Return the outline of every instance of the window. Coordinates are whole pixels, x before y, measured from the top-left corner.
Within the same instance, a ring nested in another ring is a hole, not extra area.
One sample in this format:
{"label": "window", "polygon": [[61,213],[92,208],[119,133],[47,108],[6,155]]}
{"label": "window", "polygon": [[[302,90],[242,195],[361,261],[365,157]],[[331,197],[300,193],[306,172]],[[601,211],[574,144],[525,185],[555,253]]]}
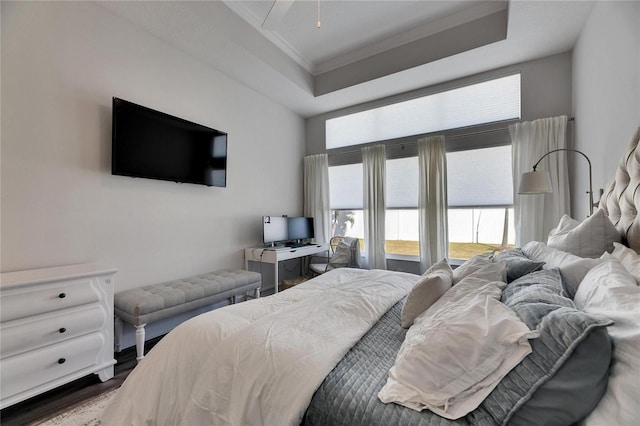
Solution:
{"label": "window", "polygon": [[325,125],[326,135],[326,149],[330,149],[392,139],[406,136],[417,135],[511,119],[519,119],[521,111],[520,92],[520,74],[513,75],[426,96],[351,114],[327,120]]}
{"label": "window", "polygon": [[419,247],[418,194],[418,181],[419,177],[418,164],[418,157],[412,157],[386,160],[386,202],[387,208],[385,220],[386,253],[393,254],[419,256]]}
{"label": "window", "polygon": [[[500,135],[484,131],[474,134],[472,128],[464,141],[447,154],[447,187],[449,210],[449,258],[466,259],[474,255],[514,244],[513,195],[511,160],[511,147],[506,130]],[[518,74],[327,120],[326,125],[326,148],[331,149],[379,141],[388,141],[409,136],[448,130],[505,120],[520,118],[520,75]],[[386,253],[398,255],[419,256],[418,187],[418,163],[415,151],[408,150],[398,158],[388,159],[386,165]],[[359,238],[364,252],[363,193],[362,163],[331,166],[329,171],[333,234]]]}
{"label": "window", "polygon": [[456,259],[467,259],[475,255],[515,245],[515,231],[513,217],[513,190],[511,152],[511,145],[452,152],[447,154],[448,213],[449,237],[449,257]]}
{"label": "window", "polygon": [[[513,246],[515,235],[513,220],[513,191],[511,173],[511,145],[453,152],[447,153],[450,257],[462,259],[509,245]],[[386,160],[386,201],[387,207],[385,227],[387,254],[419,256],[418,187],[418,160],[414,157]],[[329,171],[332,218],[332,234],[359,238],[364,252],[363,194],[362,163],[330,167]]]}
{"label": "window", "polygon": [[448,212],[449,230],[449,258],[456,259],[468,259],[475,255],[514,246],[515,238],[513,207],[484,207],[482,208],[449,208]]}
{"label": "window", "polygon": [[[387,209],[386,216],[386,252],[400,254],[419,255],[418,240],[418,218],[417,214],[418,200],[417,182],[418,178],[418,165],[417,156],[399,159],[387,160],[386,169],[386,185],[387,189],[386,200]],[[332,235],[348,236],[364,240],[363,205],[363,168],[361,163],[330,167],[329,172],[331,208],[332,212]],[[361,242],[361,250],[364,251],[365,247]],[[413,181],[414,185],[406,184]]]}

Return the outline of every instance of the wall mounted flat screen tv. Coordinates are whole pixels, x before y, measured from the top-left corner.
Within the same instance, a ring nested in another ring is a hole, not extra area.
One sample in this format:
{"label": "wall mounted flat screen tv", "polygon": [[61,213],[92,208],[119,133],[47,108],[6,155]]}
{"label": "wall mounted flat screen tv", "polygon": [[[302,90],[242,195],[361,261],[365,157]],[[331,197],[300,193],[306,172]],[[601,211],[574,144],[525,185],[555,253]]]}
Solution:
{"label": "wall mounted flat screen tv", "polygon": [[157,111],[114,97],[113,101],[112,132],[112,174],[117,175],[155,179],[220,187],[226,187],[227,175],[227,134],[217,130]]}

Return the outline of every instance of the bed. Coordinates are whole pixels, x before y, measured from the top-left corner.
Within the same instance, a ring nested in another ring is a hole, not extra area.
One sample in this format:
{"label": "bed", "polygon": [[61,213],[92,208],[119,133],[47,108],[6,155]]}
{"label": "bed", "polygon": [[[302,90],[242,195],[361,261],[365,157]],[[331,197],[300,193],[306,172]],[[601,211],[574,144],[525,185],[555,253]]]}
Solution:
{"label": "bed", "polygon": [[[597,213],[582,223],[563,217],[546,244],[537,241],[495,256],[477,256],[453,271],[444,259],[421,276],[382,270],[336,269],[276,295],[218,309],[185,322],[162,339],[129,376],[101,417],[102,424],[214,425],[470,425],[529,424],[635,424],[640,414],[640,257],[633,249],[640,250],[640,223],[635,220],[640,182],[639,129],[604,195]],[[594,252],[585,257],[585,247]]]}

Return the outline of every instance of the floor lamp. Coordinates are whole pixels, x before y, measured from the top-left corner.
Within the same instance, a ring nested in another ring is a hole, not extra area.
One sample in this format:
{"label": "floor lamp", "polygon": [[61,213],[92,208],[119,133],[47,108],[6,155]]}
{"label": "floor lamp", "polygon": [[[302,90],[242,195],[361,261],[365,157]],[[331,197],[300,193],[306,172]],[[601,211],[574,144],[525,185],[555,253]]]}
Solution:
{"label": "floor lamp", "polygon": [[535,169],[544,158],[550,154],[561,151],[568,151],[577,153],[583,156],[586,160],[588,164],[589,176],[589,189],[586,194],[589,194],[589,213],[591,216],[595,205],[597,207],[598,203],[594,203],[593,199],[592,176],[592,168],[590,159],[582,152],[578,150],[565,148],[563,149],[557,149],[550,151],[545,154],[534,164],[532,172],[526,172],[522,174],[519,184],[518,194],[536,194],[549,193],[553,192],[552,189],[551,180],[548,172],[540,172]]}

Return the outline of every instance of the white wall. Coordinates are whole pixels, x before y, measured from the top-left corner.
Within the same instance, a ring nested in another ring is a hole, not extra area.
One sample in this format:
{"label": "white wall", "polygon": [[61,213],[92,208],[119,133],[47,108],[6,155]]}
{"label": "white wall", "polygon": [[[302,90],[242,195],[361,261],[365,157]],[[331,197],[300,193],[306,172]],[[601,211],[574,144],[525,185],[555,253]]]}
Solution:
{"label": "white wall", "polygon": [[[302,169],[304,122],[299,116],[183,52],[176,49],[102,7],[88,2],[2,2],[1,77],[1,270],[7,271],[92,261],[103,262],[118,267],[116,291],[222,268],[242,268],[244,248],[261,242],[261,214],[301,214],[302,204]],[[111,99],[113,95],[229,133],[228,187],[222,188],[111,176]]]}
{"label": "white wall", "polygon": [[[576,134],[576,147],[586,153],[592,161],[595,199],[598,200],[598,188],[603,188],[608,181],[613,178],[617,164],[629,143],[634,132],[640,125],[640,1],[597,1],[573,51],[573,85],[572,92]],[[588,186],[588,174],[586,162],[577,162],[574,187],[586,190]],[[588,211],[588,203],[583,199],[574,198],[572,207],[577,217],[585,217]]]}

